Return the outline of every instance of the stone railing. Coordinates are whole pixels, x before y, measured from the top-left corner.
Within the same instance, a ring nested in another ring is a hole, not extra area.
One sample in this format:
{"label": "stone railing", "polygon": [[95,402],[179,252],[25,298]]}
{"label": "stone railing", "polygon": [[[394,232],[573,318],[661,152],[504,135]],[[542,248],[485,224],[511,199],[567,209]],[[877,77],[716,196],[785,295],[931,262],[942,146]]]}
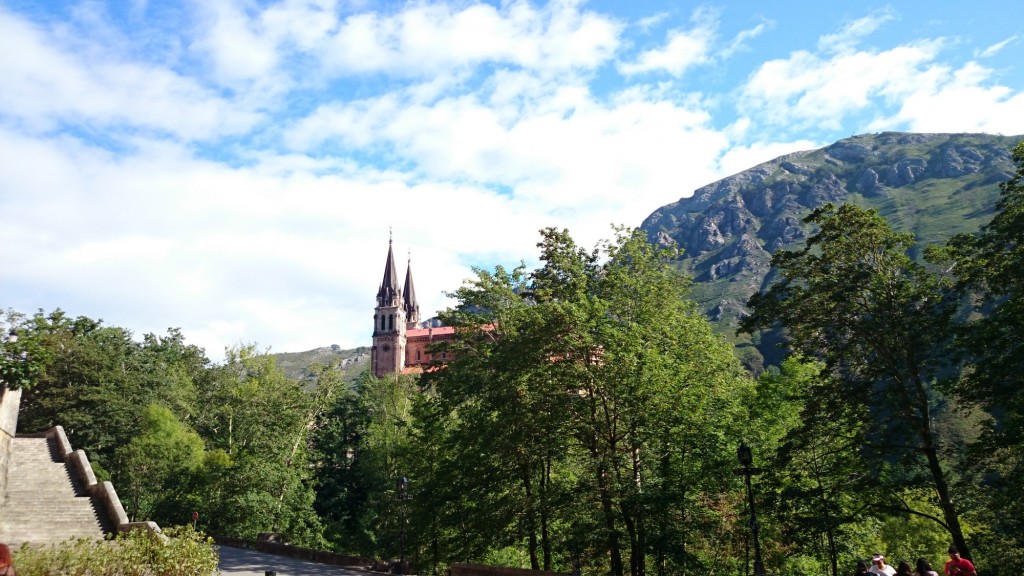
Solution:
{"label": "stone railing", "polygon": [[252,540],[221,536],[211,536],[217,545],[251,549],[261,552],[326,564],[349,567],[368,568],[373,566],[374,562],[368,558],[338,554],[333,552],[303,548],[266,539]]}
{"label": "stone railing", "polygon": [[462,563],[456,563],[451,565],[447,572],[448,576],[572,576],[571,573],[567,573],[517,568],[492,566]]}
{"label": "stone railing", "polygon": [[17,426],[17,421],[21,395],[21,390],[10,390],[0,381],[0,498],[2,498],[6,491],[8,471],[14,438]]}
{"label": "stone railing", "polygon": [[111,482],[107,481],[98,483],[84,450],[73,450],[63,427],[58,425],[46,431],[44,435],[56,445],[59,457],[66,463],[71,464],[71,469],[84,488],[88,495],[99,500],[102,504],[112,525],[121,533],[137,529],[146,529],[157,533],[161,531],[158,525],[153,521],[139,522],[130,522]]}

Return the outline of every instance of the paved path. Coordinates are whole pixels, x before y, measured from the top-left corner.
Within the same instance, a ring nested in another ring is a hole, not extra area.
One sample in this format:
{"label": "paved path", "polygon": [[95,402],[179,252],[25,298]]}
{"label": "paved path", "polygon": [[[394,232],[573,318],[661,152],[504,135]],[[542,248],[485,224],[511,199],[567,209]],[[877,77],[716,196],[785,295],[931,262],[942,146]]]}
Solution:
{"label": "paved path", "polygon": [[277,576],[366,576],[371,573],[349,569],[333,565],[321,564],[293,558],[264,553],[249,549],[244,549],[218,545],[220,557],[219,568],[220,572],[226,576],[264,576],[266,570],[273,570],[277,572]]}

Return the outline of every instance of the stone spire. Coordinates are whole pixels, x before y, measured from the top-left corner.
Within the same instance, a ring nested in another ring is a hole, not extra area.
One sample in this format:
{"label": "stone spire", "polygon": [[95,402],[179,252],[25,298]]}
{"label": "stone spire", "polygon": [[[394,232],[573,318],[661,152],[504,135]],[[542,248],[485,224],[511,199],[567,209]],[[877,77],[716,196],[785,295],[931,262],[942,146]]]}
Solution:
{"label": "stone spire", "polygon": [[398,287],[397,280],[397,272],[394,260],[392,248],[392,241],[389,237],[389,246],[383,279],[377,295],[378,306],[392,306],[397,305],[402,294]]}
{"label": "stone spire", "polygon": [[405,297],[404,303],[406,315],[406,321],[411,324],[419,323],[419,307],[416,298],[411,267],[411,256],[410,254],[407,270],[403,293]]}

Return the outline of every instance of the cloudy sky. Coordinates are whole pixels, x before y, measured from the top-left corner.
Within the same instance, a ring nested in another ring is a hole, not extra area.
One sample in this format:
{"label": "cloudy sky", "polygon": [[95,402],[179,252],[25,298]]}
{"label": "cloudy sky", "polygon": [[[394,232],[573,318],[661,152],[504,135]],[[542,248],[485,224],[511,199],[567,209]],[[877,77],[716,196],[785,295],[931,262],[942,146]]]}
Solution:
{"label": "cloudy sky", "polygon": [[715,180],[791,151],[816,148],[855,134],[887,130],[1024,134],[1024,28],[1016,1],[862,3],[809,1],[700,3],[653,1],[374,2],[365,0],[36,2],[0,0],[0,308],[27,312],[60,308],[143,334],[180,326],[187,339],[220,360],[225,346],[252,343],[279,353],[335,344],[347,348],[370,344],[373,306],[391,230],[401,268],[410,253],[421,307],[428,314],[447,306],[443,291],[456,289],[474,266],[511,265],[534,257],[540,227],[567,227],[585,246],[609,236],[612,222],[636,226],[651,212]]}

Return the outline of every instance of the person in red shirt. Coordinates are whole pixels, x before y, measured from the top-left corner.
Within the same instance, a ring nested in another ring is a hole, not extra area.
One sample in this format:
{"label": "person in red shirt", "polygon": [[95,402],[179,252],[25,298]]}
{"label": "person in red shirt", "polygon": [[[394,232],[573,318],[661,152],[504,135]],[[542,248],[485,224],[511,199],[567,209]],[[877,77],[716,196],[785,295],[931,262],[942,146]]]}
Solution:
{"label": "person in red shirt", "polygon": [[945,563],[944,571],[946,576],[977,576],[977,572],[971,561],[965,558],[961,558],[958,550],[955,545],[951,545],[948,550],[951,560]]}
{"label": "person in red shirt", "polygon": [[12,559],[12,555],[9,546],[4,543],[0,543],[0,576],[15,576],[15,572]]}

